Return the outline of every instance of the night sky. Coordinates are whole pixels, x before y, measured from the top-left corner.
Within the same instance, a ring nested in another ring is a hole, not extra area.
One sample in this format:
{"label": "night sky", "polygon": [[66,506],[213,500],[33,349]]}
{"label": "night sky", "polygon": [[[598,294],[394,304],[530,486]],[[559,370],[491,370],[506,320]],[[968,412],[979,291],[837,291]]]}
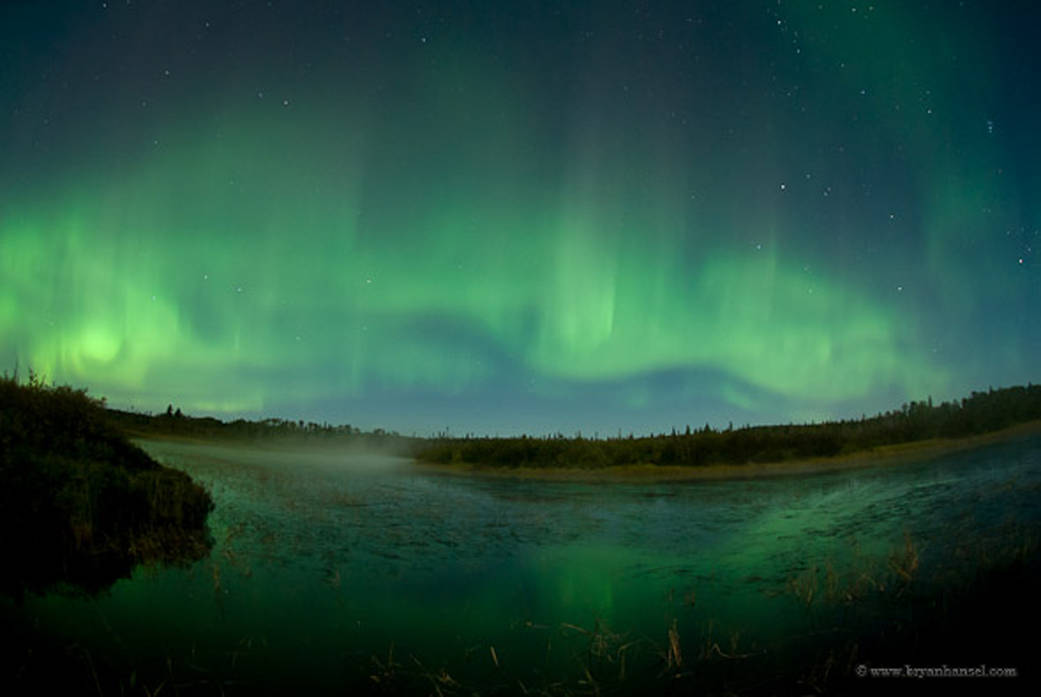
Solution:
{"label": "night sky", "polygon": [[1041,14],[1035,3],[883,0],[868,2],[503,2],[391,3],[163,1],[5,2],[0,7],[0,367],[86,388],[115,406],[236,417],[277,416],[425,433],[640,433],[686,426],[784,422],[871,414],[911,399],[960,397],[975,389],[1037,381],[1041,339],[1041,52],[1036,36]]}

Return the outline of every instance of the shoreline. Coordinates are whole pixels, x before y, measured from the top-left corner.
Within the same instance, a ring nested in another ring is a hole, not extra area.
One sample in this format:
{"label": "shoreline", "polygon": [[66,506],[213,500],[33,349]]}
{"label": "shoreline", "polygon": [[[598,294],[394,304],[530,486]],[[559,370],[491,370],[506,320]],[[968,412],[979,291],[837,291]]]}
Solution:
{"label": "shoreline", "polygon": [[[444,464],[424,462],[405,454],[384,452],[408,460],[408,466],[420,472],[453,476],[468,476],[550,481],[597,483],[710,481],[753,479],[781,476],[809,475],[875,467],[887,467],[921,461],[1041,433],[1041,419],[1014,425],[1001,430],[953,439],[938,438],[887,445],[835,456],[741,464],[716,464],[697,466],[638,464],[591,469],[576,467],[511,467],[470,463]],[[136,444],[149,441],[172,442],[198,446],[216,446],[288,452],[318,450],[330,452],[344,452],[342,446],[333,442],[312,443],[278,439],[243,440],[226,438],[209,438],[197,435],[154,433],[145,434],[127,433],[127,437]]]}
{"label": "shoreline", "polygon": [[859,469],[877,466],[894,466],[933,459],[946,454],[965,451],[1041,433],[1041,419],[1017,424],[997,431],[953,439],[933,439],[893,444],[836,456],[758,463],[691,466],[642,464],[589,469],[566,467],[508,467],[470,463],[444,464],[413,461],[413,466],[419,470],[454,476],[470,476],[568,482],[648,482],[715,481],[816,474]]}

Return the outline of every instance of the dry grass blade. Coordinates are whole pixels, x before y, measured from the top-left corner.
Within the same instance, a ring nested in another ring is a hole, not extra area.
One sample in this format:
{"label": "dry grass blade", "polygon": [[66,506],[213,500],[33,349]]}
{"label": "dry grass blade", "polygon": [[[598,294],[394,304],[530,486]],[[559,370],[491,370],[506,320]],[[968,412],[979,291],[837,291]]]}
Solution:
{"label": "dry grass blade", "polygon": [[600,693],[599,685],[590,672],[588,666],[583,666],[586,678],[586,681],[579,681],[579,683],[584,683],[591,687],[593,694],[599,697]]}
{"label": "dry grass blade", "polygon": [[919,552],[917,547],[911,538],[910,534],[905,532],[905,538],[903,550],[892,555],[889,560],[889,568],[907,583],[910,583],[919,565]]}
{"label": "dry grass blade", "polygon": [[674,619],[672,624],[668,631],[668,640],[669,646],[667,656],[667,661],[669,669],[678,668],[682,665],[682,654],[680,646],[679,636],[677,626],[677,621]]}
{"label": "dry grass blade", "polygon": [[589,630],[573,624],[564,622],[559,625],[563,628],[571,629],[587,635],[593,634]]}
{"label": "dry grass blade", "polygon": [[735,659],[744,659],[765,653],[765,651],[761,652],[743,653],[738,653],[733,650],[729,653],[722,651],[717,643],[713,643],[710,648],[710,652],[714,653],[720,657],[726,659],[734,660]]}

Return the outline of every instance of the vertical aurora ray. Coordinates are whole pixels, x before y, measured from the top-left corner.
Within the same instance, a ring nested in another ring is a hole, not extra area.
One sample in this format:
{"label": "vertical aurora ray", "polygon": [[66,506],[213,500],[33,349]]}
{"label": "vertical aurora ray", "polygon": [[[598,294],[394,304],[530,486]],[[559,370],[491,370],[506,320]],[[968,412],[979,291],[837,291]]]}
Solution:
{"label": "vertical aurora ray", "polygon": [[[114,402],[158,410],[170,401],[196,413],[298,415],[411,430],[440,427],[445,412],[460,429],[526,430],[557,419],[590,430],[646,425],[860,415],[905,399],[952,397],[987,383],[1027,382],[1040,340],[1037,276],[1036,140],[1026,138],[1027,115],[1008,111],[1007,86],[990,80],[1009,60],[953,13],[923,31],[915,14],[884,3],[856,18],[797,4],[767,13],[742,4],[712,13],[662,7],[634,18],[593,6],[560,14],[517,7],[493,16],[472,8],[411,17],[389,9],[368,16],[252,7],[235,16],[194,6],[174,19],[160,6],[69,17],[66,41],[82,53],[49,58],[31,45],[50,20],[13,12],[4,34],[23,70],[0,72],[0,90],[17,108],[1,122],[14,137],[0,179],[0,362],[34,367],[56,381],[83,384]],[[113,24],[113,46],[87,39],[89,26]],[[42,72],[68,90],[35,88],[25,75]],[[179,52],[176,38],[189,39],[194,52]]]}

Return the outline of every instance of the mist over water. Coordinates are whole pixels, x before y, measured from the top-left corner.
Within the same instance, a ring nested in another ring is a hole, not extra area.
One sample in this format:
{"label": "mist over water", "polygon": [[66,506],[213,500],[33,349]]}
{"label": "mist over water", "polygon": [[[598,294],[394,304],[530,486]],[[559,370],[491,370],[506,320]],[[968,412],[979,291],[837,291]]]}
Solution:
{"label": "mist over water", "polygon": [[372,687],[390,662],[434,675],[443,670],[465,685],[533,685],[582,680],[584,668],[604,659],[591,650],[591,637],[609,637],[614,650],[631,642],[629,671],[659,671],[673,626],[690,661],[716,643],[725,654],[775,651],[791,637],[818,630],[825,617],[798,595],[799,580],[821,568],[850,579],[858,569],[881,579],[889,560],[911,540],[918,554],[917,584],[941,584],[972,570],[973,555],[1038,529],[1041,522],[1041,438],[1036,437],[909,465],[747,481],[600,484],[454,476],[432,472],[388,455],[312,450],[258,449],[150,441],[141,444],[163,464],[185,470],[212,492],[217,507],[209,519],[216,545],[210,558],[187,568],[142,568],[98,599],[30,598],[25,610],[47,630],[78,642],[111,664],[188,686],[250,691],[289,684],[330,691],[354,684]]}

